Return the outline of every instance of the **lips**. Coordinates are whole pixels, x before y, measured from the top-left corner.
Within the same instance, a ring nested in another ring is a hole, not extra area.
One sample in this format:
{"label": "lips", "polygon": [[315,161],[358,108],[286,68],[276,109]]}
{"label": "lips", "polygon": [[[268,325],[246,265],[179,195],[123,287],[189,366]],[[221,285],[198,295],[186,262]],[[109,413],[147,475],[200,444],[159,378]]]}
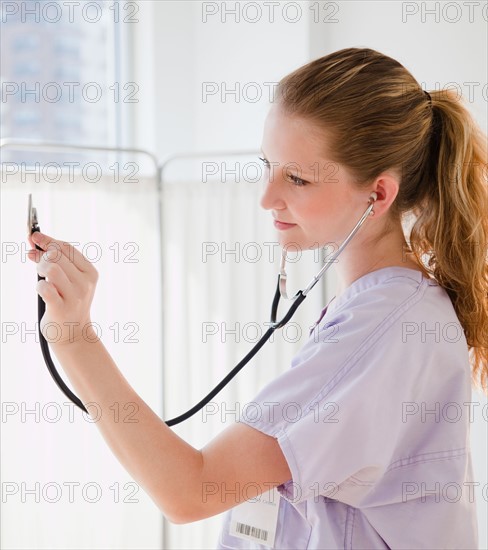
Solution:
{"label": "lips", "polygon": [[290,229],[291,228],[296,226],[296,224],[292,224],[280,221],[275,219],[274,221],[274,225],[277,229],[282,230]]}

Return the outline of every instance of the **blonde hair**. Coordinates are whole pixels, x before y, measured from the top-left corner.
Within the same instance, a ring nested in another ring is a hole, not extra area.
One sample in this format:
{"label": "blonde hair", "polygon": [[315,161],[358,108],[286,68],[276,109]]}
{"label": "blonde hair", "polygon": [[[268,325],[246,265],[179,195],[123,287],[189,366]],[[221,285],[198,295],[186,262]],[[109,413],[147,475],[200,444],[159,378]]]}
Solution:
{"label": "blonde hair", "polygon": [[399,193],[390,207],[391,220],[402,219],[408,214],[415,220],[410,232],[410,252],[425,269],[448,293],[467,340],[474,385],[486,392],[488,371],[488,222],[487,139],[453,90],[442,90],[425,93],[409,71],[397,61],[375,50],[364,48],[346,48],[312,61],[284,77],[275,90],[275,100],[286,113],[305,119],[330,137],[327,158],[344,166],[351,172],[358,186],[367,187],[383,172],[389,169],[397,169],[401,175]]}

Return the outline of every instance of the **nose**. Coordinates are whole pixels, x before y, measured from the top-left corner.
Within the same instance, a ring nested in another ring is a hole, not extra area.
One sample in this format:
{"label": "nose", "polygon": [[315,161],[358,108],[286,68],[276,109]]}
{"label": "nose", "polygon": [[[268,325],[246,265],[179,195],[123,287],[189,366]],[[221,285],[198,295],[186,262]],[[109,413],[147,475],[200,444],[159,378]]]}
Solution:
{"label": "nose", "polygon": [[278,170],[272,171],[268,169],[263,177],[263,190],[260,201],[260,205],[263,209],[268,210],[272,209],[279,210],[286,208],[286,204],[282,195],[282,190],[283,188],[277,175]]}

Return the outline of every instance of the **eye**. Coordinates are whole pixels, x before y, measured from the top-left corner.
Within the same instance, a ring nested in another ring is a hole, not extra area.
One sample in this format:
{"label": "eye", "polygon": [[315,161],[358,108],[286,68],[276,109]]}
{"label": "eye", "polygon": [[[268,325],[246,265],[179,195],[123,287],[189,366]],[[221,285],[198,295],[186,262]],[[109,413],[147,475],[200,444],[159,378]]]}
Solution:
{"label": "eye", "polygon": [[[287,177],[292,180],[293,184],[299,187],[307,185],[308,182],[291,174],[287,174]],[[263,163],[267,169],[268,167],[269,169],[270,165],[266,158],[258,157]]]}
{"label": "eye", "polygon": [[288,174],[288,177],[293,181],[294,185],[299,186],[304,186],[308,183],[306,181],[291,174]]}

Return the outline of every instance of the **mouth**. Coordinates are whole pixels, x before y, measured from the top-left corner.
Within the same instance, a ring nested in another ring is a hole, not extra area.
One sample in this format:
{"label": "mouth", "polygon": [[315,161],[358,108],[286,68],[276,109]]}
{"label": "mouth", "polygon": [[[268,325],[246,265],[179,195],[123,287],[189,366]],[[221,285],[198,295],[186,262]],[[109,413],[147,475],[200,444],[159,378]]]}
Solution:
{"label": "mouth", "polygon": [[283,222],[276,220],[274,220],[274,226],[279,230],[286,230],[296,226],[296,224],[292,224]]}

